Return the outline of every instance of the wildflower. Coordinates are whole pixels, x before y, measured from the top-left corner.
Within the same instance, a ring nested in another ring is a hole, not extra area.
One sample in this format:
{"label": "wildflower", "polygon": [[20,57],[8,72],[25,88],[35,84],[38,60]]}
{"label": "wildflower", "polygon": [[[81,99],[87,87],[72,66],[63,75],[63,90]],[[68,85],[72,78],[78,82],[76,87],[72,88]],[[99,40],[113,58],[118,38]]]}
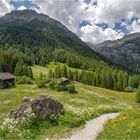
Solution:
{"label": "wildflower", "polygon": [[129,123],[128,127],[133,128],[137,126],[135,122],[130,122],[130,125]]}

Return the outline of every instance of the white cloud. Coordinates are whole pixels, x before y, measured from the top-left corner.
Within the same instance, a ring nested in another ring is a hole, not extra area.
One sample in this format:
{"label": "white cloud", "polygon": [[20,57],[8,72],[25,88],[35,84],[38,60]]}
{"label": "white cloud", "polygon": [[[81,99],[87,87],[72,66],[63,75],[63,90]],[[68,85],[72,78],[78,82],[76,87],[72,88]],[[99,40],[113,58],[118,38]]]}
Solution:
{"label": "white cloud", "polygon": [[80,21],[84,19],[84,15],[85,11],[84,9],[88,6],[87,5],[84,1],[85,0],[78,0],[77,2],[74,0],[40,0],[29,0],[33,2],[32,3],[37,5],[40,9],[39,9],[36,11],[44,13],[55,19],[60,21],[61,23],[65,24],[68,28],[74,32],[78,32],[77,31]]}
{"label": "white cloud", "polygon": [[85,42],[92,42],[90,41],[98,43],[105,41],[103,40],[115,40],[123,37],[124,35],[123,33],[119,33],[114,30],[110,28],[107,28],[104,30],[101,28],[95,25],[89,26],[91,25],[89,25],[82,27],[81,30],[83,33],[81,37]]}
{"label": "white cloud", "polygon": [[100,23],[104,22],[110,24],[112,24],[121,20],[122,19],[130,19],[134,16],[140,16],[140,10],[139,6],[140,4],[140,0],[98,0],[98,5],[96,6],[90,6],[86,12],[89,18],[91,17],[91,13],[92,15],[92,19],[96,19],[96,23]]}
{"label": "white cloud", "polygon": [[[40,8],[37,12],[42,12],[58,20],[64,24],[71,30],[80,36],[82,39],[97,42],[95,43],[100,42],[105,40],[108,39],[112,40],[115,39],[122,37],[122,33],[118,33],[117,31],[113,30],[115,23],[120,21],[122,19],[130,19],[135,16],[136,17],[140,16],[140,10],[139,6],[140,4],[140,0],[97,0],[97,5],[93,5],[96,0],[91,0],[89,4],[85,3],[84,0],[76,0],[78,1],[72,0],[30,0]],[[89,27],[88,26],[80,28],[79,24],[82,20],[86,20],[90,22],[92,30],[92,32],[89,31]],[[102,28],[97,27],[95,23],[105,23],[109,24],[110,27],[103,31]],[[122,23],[122,24],[123,26],[127,26],[127,22],[126,25],[123,25],[125,23]],[[95,33],[97,34],[95,36],[94,32]],[[127,28],[129,29],[129,25]]]}
{"label": "white cloud", "polygon": [[140,19],[136,20],[134,20],[131,26],[131,33],[140,32]]}
{"label": "white cloud", "polygon": [[23,10],[28,9],[24,6],[20,6],[20,8],[19,6],[17,10]]}
{"label": "white cloud", "polygon": [[10,4],[10,0],[0,0],[0,16],[2,16],[6,13],[11,11],[13,8],[12,4],[11,6]]}
{"label": "white cloud", "polygon": [[[71,30],[81,37],[82,39],[92,41],[95,43],[110,39],[111,40],[119,38],[123,36],[123,34],[120,29],[120,32],[115,31],[114,28],[115,23],[121,21],[121,19],[125,19],[126,21],[133,18],[134,17],[140,17],[140,10],[139,6],[140,4],[140,0],[92,0],[88,3],[85,3],[85,0],[28,0],[39,7],[39,9],[32,7],[29,8],[34,9],[39,12],[46,14],[55,19],[59,21],[65,25]],[[7,12],[11,11],[12,7],[10,5],[10,0],[1,0],[0,3],[0,15],[2,15]],[[140,21],[135,21],[130,27],[127,22],[123,22],[122,25],[126,27],[131,33],[134,32],[139,31],[139,23]],[[104,30],[96,25],[98,23],[105,23],[109,25],[109,27],[108,28]],[[84,27],[79,27],[79,23],[84,20],[89,22],[91,24]],[[20,9],[18,10],[22,10],[26,8],[22,6],[18,8]],[[97,1],[97,5],[93,4]],[[18,0],[13,0],[16,1],[20,1]],[[92,27],[87,27],[90,26]]]}

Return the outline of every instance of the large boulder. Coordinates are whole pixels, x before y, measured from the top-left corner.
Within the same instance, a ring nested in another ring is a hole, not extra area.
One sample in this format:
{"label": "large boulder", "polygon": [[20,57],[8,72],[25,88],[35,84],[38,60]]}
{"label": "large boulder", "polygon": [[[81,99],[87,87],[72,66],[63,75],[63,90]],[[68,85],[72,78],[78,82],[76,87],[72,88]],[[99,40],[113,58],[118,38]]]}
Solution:
{"label": "large boulder", "polygon": [[46,118],[46,117],[51,115],[53,114],[55,115],[63,113],[63,107],[61,103],[47,96],[39,96],[34,100],[32,100],[31,105],[31,107],[33,111],[38,118],[42,118],[42,119]]}
{"label": "large boulder", "polygon": [[22,103],[20,107],[18,109],[14,110],[11,111],[9,115],[9,118],[13,118],[15,119],[24,117],[26,118],[27,114],[28,116],[29,110],[33,112],[37,118],[42,119],[43,119],[50,116],[51,115],[58,115],[63,113],[63,105],[59,102],[47,96],[38,96],[34,99],[32,99],[26,98],[22,99]]}

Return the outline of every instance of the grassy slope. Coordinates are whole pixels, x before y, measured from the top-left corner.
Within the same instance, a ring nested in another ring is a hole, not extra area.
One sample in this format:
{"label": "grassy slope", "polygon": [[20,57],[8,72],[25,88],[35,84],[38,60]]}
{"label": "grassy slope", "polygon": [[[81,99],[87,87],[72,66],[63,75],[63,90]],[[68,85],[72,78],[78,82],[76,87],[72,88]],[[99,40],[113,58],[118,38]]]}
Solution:
{"label": "grassy slope", "polygon": [[42,74],[47,76],[48,72],[46,69],[46,68],[39,66],[35,65],[32,67],[34,78],[37,79],[38,79],[40,75],[41,72]]}
{"label": "grassy slope", "polygon": [[[1,123],[3,119],[10,110],[17,107],[20,103],[20,100],[24,97],[33,97],[41,94],[42,95],[47,95],[53,97],[53,98],[58,100],[63,104],[66,111],[65,115],[61,117],[58,124],[57,125],[53,125],[49,123],[46,121],[42,124],[39,126],[38,130],[37,130],[32,133],[35,133],[37,139],[46,138],[46,137],[51,138],[58,138],[63,136],[75,129],[84,125],[85,121],[100,115],[108,112],[112,112],[123,111],[130,108],[134,105],[135,105],[135,94],[130,94],[122,93],[115,91],[113,91],[96,87],[84,85],[85,84],[75,83],[78,94],[76,95],[71,95],[67,92],[58,92],[48,89],[38,89],[35,84],[31,85],[20,85],[15,88],[11,89],[0,90],[0,123]],[[36,66],[33,69],[33,73],[37,79],[41,70],[43,74],[47,73],[47,69],[40,67]]]}
{"label": "grassy slope", "polygon": [[97,139],[140,139],[140,106],[139,108],[135,108],[128,110],[124,112],[115,119],[113,120],[108,121],[104,128],[104,131],[98,135]]}

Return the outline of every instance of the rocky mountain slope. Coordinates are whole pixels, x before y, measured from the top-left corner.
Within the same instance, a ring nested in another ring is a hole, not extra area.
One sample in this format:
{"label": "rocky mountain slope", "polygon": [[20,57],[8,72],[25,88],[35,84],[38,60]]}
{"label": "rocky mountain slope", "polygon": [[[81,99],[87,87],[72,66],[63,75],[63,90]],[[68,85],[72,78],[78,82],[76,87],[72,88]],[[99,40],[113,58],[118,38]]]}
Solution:
{"label": "rocky mountain slope", "polygon": [[89,46],[94,50],[107,58],[112,61],[118,64],[130,69],[131,70],[135,71],[140,72],[140,33],[134,33],[136,34],[131,34],[126,36],[122,39],[117,40],[113,41],[106,41],[100,44],[94,45],[92,43],[88,43]]}

